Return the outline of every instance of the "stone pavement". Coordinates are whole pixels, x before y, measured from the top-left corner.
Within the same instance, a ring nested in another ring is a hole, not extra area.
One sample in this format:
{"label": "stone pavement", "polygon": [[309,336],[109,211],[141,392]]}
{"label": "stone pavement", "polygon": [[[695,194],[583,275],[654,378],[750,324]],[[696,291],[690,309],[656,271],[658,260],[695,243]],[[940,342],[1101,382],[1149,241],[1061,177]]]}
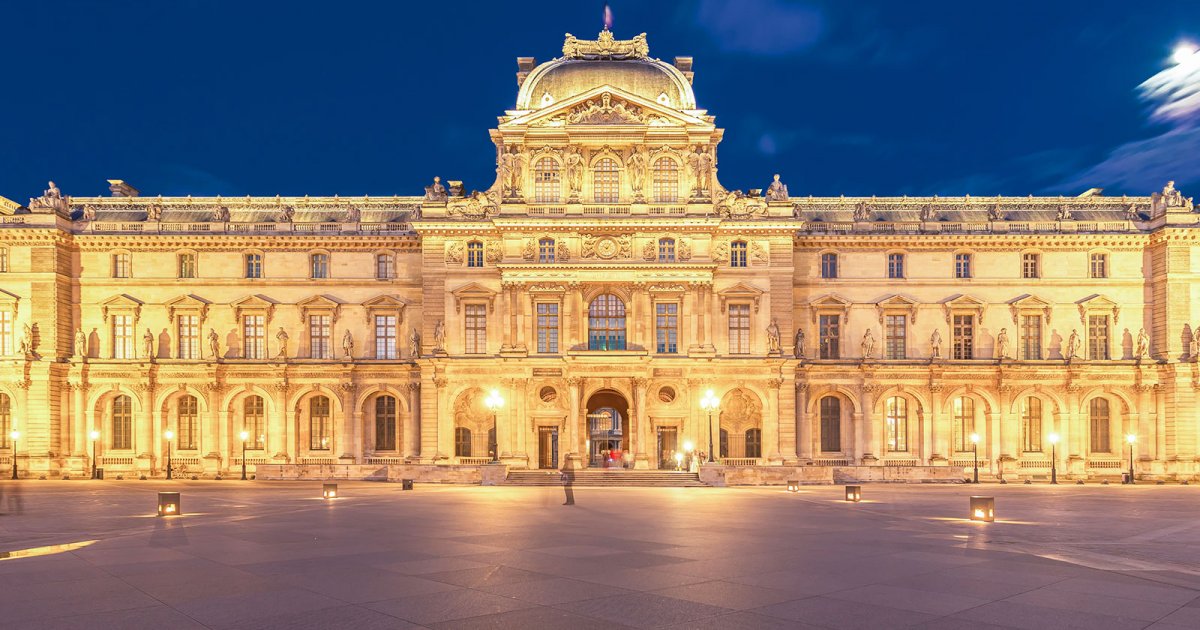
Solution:
{"label": "stone pavement", "polygon": [[[0,561],[0,626],[15,628],[579,628],[669,627],[674,628],[1200,628],[1200,486],[864,486],[864,503],[845,504],[841,487],[810,487],[795,495],[779,489],[651,488],[576,488],[576,506],[564,507],[561,488],[423,486],[409,493],[390,483],[340,483],[342,498],[323,502],[314,482],[0,481],[0,550],[19,556]],[[998,523],[967,523],[967,498],[972,492],[997,496]],[[155,492],[180,489],[185,516],[172,519],[154,518]]]}

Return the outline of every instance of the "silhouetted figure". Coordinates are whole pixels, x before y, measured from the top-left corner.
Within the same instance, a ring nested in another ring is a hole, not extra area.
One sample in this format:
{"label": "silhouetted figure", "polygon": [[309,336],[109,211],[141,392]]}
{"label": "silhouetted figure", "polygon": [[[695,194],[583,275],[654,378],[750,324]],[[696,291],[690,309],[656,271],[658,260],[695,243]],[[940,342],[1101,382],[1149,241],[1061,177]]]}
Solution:
{"label": "silhouetted figure", "polygon": [[571,469],[564,468],[562,472],[561,479],[563,485],[565,497],[565,501],[563,505],[575,505],[574,492],[573,494],[574,471]]}
{"label": "silhouetted figure", "polygon": [[6,510],[9,515],[18,515],[23,513],[23,503],[22,488],[20,483],[11,483],[6,485],[8,490],[7,497],[7,508]]}

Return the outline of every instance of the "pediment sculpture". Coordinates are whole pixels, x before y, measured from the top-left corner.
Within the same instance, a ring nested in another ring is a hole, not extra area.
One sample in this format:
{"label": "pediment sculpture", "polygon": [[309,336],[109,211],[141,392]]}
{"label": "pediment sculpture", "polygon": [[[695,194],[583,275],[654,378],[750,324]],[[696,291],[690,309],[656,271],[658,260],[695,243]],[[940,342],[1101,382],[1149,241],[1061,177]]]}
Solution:
{"label": "pediment sculpture", "polygon": [[32,212],[43,211],[66,213],[69,202],[69,198],[64,196],[54,182],[50,181],[42,196],[30,199],[29,208]]}
{"label": "pediment sculpture", "polygon": [[716,205],[716,211],[718,215],[729,218],[749,218],[760,216],[766,212],[766,204],[758,197],[747,196],[743,191],[736,191],[728,191],[725,195]]}
{"label": "pediment sculpture", "polygon": [[568,59],[605,60],[644,59],[648,57],[649,53],[646,33],[642,33],[629,40],[616,40],[611,31],[606,28],[599,33],[597,40],[592,41],[579,39],[570,33],[566,33],[563,48],[563,57]]}
{"label": "pediment sculpture", "polygon": [[457,200],[451,203],[448,209],[450,215],[474,220],[483,219],[498,213],[499,199],[499,191],[493,191],[486,193],[474,190],[471,194],[461,200]]}

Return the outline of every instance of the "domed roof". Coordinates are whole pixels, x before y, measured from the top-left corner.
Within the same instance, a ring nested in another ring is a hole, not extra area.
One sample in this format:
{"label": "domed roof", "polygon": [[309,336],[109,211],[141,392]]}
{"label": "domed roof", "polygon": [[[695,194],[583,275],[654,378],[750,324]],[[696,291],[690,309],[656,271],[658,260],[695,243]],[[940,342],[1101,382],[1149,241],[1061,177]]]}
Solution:
{"label": "domed roof", "polygon": [[606,29],[597,41],[581,41],[568,34],[563,56],[544,63],[536,67],[523,82],[518,93],[516,108],[522,110],[540,109],[603,85],[607,85],[678,110],[696,110],[695,96],[688,78],[676,67],[657,59],[649,58],[644,33],[633,40],[617,41]]}

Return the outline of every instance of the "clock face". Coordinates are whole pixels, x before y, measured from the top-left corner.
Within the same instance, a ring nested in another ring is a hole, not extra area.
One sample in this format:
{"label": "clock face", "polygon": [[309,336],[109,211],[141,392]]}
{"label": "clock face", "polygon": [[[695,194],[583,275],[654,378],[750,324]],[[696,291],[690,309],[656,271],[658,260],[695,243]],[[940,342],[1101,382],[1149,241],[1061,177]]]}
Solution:
{"label": "clock face", "polygon": [[599,240],[596,244],[596,252],[599,257],[607,259],[616,255],[618,248],[618,246],[616,242],[610,238],[606,238]]}

